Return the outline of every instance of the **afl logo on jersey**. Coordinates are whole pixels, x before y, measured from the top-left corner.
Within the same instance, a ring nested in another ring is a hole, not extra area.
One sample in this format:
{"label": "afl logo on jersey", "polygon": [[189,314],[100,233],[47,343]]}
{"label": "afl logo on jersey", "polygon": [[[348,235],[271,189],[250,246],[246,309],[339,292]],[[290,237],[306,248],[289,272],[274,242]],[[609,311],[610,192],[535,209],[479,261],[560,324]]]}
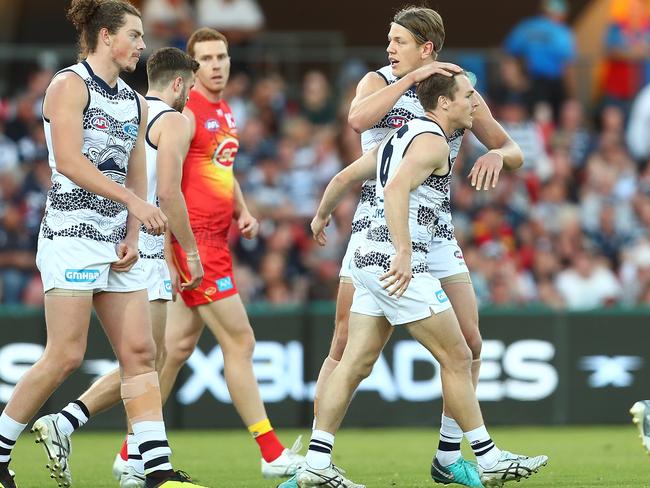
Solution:
{"label": "afl logo on jersey", "polygon": [[137,139],[138,131],[138,126],[132,123],[128,123],[123,126],[123,131],[129,136],[134,139]]}
{"label": "afl logo on jersey", "polygon": [[400,116],[391,116],[386,120],[387,125],[393,128],[401,128],[407,121],[408,120],[404,117]]}
{"label": "afl logo on jersey", "polygon": [[219,145],[215,151],[212,159],[213,163],[226,167],[229,167],[233,165],[238,150],[239,144],[237,139],[230,137],[223,140]]}
{"label": "afl logo on jersey", "polygon": [[91,124],[95,129],[102,130],[107,130],[109,126],[108,127],[108,122],[107,120],[104,116],[98,115],[91,119]]}
{"label": "afl logo on jersey", "polygon": [[210,132],[216,132],[219,128],[219,122],[215,119],[207,119],[204,125],[206,130]]}

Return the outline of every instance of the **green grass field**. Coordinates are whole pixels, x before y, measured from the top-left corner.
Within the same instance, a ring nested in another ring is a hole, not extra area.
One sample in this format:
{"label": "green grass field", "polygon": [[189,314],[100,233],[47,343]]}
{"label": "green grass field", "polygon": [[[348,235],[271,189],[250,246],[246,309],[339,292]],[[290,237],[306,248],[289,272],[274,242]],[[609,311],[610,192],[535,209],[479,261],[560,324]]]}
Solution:
{"label": "green grass field", "polygon": [[[579,488],[603,487],[612,488],[650,488],[650,459],[643,452],[632,424],[618,427],[544,428],[494,428],[490,431],[500,447],[527,454],[549,454],[550,463],[530,479],[514,485],[518,488],[564,487]],[[365,483],[370,488],[384,488],[393,487],[414,488],[437,486],[428,477],[429,464],[437,442],[436,432],[432,429],[374,429],[360,430],[344,429],[336,438],[335,462],[345,469],[352,480]],[[244,431],[176,431],[169,434],[174,451],[173,461],[176,468],[185,470],[204,485],[213,488],[275,488],[277,482],[260,478],[257,447]],[[117,484],[111,475],[112,460],[120,443],[120,433],[81,433],[75,434],[71,464],[75,488],[115,488]],[[50,479],[42,448],[34,443],[27,432],[19,441],[13,455],[12,468],[17,472],[18,488],[53,488],[57,485]],[[284,431],[280,438],[289,445],[297,434],[309,435],[307,431]]]}

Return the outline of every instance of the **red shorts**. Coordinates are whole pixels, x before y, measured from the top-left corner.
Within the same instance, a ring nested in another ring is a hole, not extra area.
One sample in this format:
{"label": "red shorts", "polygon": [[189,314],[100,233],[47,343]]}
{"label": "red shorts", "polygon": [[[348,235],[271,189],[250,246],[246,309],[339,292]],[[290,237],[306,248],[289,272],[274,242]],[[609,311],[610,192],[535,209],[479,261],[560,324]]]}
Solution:
{"label": "red shorts", "polygon": [[[204,277],[201,283],[196,289],[181,291],[180,294],[187,307],[194,307],[223,299],[238,293],[235,283],[232,270],[232,261],[229,249],[225,248],[218,248],[197,244],[204,272]],[[186,280],[189,276],[189,271],[186,264],[185,254],[177,241],[172,243],[174,254],[174,261],[182,280]]]}

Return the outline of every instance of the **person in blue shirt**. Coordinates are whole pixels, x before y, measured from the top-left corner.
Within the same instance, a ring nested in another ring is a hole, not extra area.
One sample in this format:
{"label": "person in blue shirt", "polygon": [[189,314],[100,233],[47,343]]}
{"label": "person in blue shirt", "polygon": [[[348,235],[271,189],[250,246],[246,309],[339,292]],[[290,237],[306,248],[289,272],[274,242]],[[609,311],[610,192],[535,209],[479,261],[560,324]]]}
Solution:
{"label": "person in blue shirt", "polygon": [[561,104],[571,90],[572,66],[576,56],[575,40],[573,32],[566,24],[568,6],[565,0],[542,0],[542,14],[531,18],[525,19],[515,26],[505,40],[504,47],[507,54],[522,59],[531,82],[531,102],[533,106],[540,101],[548,102],[552,107],[556,117]]}

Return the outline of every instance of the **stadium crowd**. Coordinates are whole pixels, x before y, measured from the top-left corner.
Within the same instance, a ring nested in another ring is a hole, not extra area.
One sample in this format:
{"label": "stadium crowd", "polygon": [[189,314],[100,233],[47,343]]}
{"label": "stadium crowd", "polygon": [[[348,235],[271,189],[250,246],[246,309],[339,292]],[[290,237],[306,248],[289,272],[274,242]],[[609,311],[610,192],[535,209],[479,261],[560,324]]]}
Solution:
{"label": "stadium crowd", "polygon": [[[568,93],[560,100],[531,102],[532,80],[516,57],[505,57],[499,61],[498,74],[480,82],[492,111],[526,155],[523,168],[513,173],[502,173],[497,187],[483,193],[470,188],[466,176],[475,160],[486,150],[468,133],[453,171],[452,206],[457,238],[462,247],[481,306],[514,306],[541,304],[558,309],[580,310],[617,304],[628,306],[650,303],[650,148],[644,135],[636,136],[635,129],[650,109],[650,93],[621,102],[608,96],[598,108],[590,112]],[[337,210],[328,229],[328,245],[322,249],[312,241],[308,226],[325,187],[335,173],[361,155],[359,136],[347,125],[347,115],[360,70],[353,64],[343,66],[338,81],[317,70],[306,72],[295,95],[288,87],[288,81],[276,72],[258,72],[249,67],[233,72],[225,96],[232,107],[239,130],[240,144],[234,168],[252,212],[262,224],[257,240],[241,240],[234,228],[230,238],[235,258],[235,276],[241,296],[247,302],[286,304],[335,298],[339,266],[346,247],[358,195],[349,195]],[[50,177],[41,118],[41,100],[53,72],[35,71],[22,93],[0,101],[0,296],[2,304],[42,304],[42,288],[34,262],[38,232]],[[182,1],[150,0],[150,4],[176,5],[149,26],[162,43],[179,44],[192,22]],[[262,17],[256,25],[240,27],[246,35],[262,27]],[[241,34],[234,37],[245,44],[250,37]]]}

